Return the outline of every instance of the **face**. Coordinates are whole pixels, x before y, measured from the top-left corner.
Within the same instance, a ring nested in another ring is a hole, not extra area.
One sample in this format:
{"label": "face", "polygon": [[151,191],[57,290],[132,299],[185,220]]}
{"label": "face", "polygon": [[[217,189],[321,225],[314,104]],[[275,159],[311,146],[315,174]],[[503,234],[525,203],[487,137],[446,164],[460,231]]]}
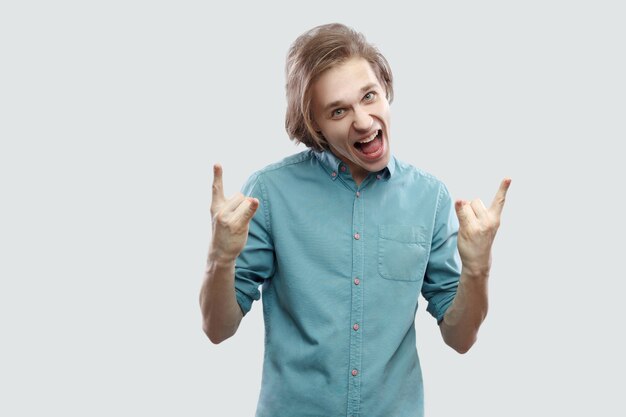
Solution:
{"label": "face", "polygon": [[362,58],[353,58],[324,72],[312,86],[312,112],[314,128],[324,136],[334,154],[349,166],[354,179],[359,182],[370,172],[379,171],[387,166],[390,157],[389,142],[389,126],[390,112],[384,89],[378,79],[370,64]]}

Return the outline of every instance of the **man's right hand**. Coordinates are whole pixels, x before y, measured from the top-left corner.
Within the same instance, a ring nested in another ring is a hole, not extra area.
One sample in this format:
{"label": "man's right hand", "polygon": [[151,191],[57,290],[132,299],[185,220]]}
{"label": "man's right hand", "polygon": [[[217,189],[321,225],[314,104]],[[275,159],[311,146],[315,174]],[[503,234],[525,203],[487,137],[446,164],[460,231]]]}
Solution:
{"label": "man's right hand", "polygon": [[244,248],[247,239],[250,221],[259,206],[258,198],[246,197],[240,192],[228,200],[224,197],[221,165],[217,164],[214,167],[214,175],[212,189],[211,215],[213,236],[209,256],[209,261],[226,262],[233,262]]}

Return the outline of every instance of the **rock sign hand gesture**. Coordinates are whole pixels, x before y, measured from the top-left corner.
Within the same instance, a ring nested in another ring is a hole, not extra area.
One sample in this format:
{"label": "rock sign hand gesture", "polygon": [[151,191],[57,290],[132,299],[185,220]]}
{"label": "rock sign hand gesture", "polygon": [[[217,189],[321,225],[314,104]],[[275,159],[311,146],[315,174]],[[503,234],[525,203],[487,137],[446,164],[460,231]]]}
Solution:
{"label": "rock sign hand gesture", "polygon": [[491,248],[498,229],[507,191],[511,183],[511,179],[505,178],[501,183],[491,206],[487,209],[480,199],[474,199],[473,201],[457,200],[455,204],[456,213],[459,221],[459,228],[457,244],[464,271],[473,276],[487,276],[491,265]]}
{"label": "rock sign hand gesture", "polygon": [[234,261],[243,249],[247,239],[250,221],[259,206],[258,198],[246,197],[243,194],[239,193],[228,199],[224,198],[222,175],[222,168],[218,163],[214,167],[214,176],[212,188],[212,194],[211,213],[213,236],[212,234],[211,252],[209,256],[213,259],[227,261]]}

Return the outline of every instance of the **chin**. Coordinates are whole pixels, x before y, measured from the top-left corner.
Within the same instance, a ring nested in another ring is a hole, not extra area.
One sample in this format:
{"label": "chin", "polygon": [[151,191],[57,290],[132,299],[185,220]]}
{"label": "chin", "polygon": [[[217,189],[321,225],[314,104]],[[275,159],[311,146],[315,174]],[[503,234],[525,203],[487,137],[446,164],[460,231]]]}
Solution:
{"label": "chin", "polygon": [[389,155],[387,155],[379,161],[372,165],[370,171],[375,172],[379,171],[385,168],[388,164],[390,159]]}

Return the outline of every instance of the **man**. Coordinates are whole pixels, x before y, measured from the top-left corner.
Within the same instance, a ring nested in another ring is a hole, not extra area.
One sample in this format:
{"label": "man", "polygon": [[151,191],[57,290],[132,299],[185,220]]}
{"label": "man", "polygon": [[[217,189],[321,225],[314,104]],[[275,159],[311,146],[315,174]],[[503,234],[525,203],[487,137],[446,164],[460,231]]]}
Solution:
{"label": "man", "polygon": [[386,59],[358,33],[338,23],[314,28],[299,37],[290,48],[286,65],[288,109],[285,124],[290,137],[311,148],[255,173],[244,186],[243,193],[226,200],[223,195],[221,166],[215,165],[212,204],[213,234],[205,277],[200,296],[205,332],[214,344],[234,335],[242,318],[260,297],[259,286],[263,285],[263,308],[265,324],[265,357],[257,417],[310,416],[398,417],[423,415],[422,376],[417,354],[414,321],[420,291],[428,302],[427,310],[437,319],[445,342],[462,354],[471,347],[487,311],[487,283],[490,267],[490,254],[510,180],[505,178],[490,209],[479,200],[453,202],[446,188],[438,179],[393,157],[390,152],[389,104],[393,97],[393,77]]}

